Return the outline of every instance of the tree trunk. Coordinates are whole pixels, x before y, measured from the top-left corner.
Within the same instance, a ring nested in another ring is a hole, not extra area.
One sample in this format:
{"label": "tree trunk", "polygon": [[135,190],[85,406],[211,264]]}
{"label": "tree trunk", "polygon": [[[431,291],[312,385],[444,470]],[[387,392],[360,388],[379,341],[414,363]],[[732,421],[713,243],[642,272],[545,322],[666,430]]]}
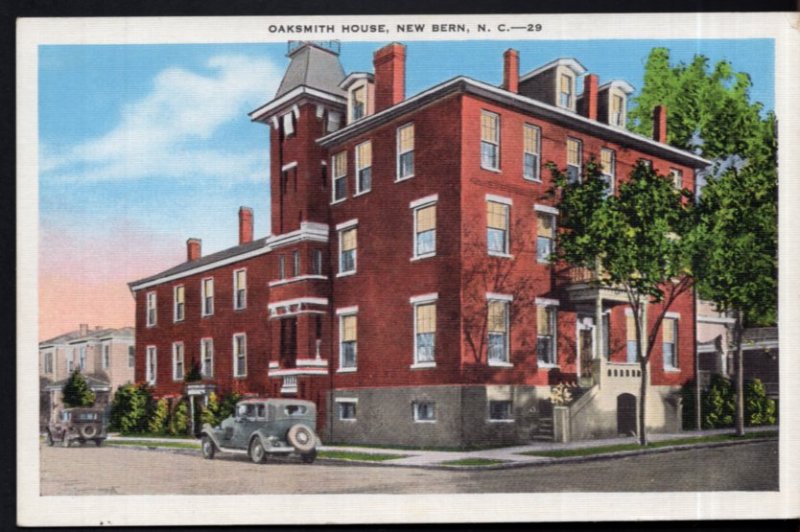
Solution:
{"label": "tree trunk", "polygon": [[639,445],[647,445],[647,434],[645,421],[646,419],[646,394],[648,377],[647,370],[647,360],[641,357],[640,362],[641,375],[640,386],[639,409],[638,414],[639,421],[638,428]]}
{"label": "tree trunk", "polygon": [[696,288],[693,287],[694,310],[695,330],[695,342],[694,363],[695,385],[694,401],[695,415],[695,427],[697,431],[702,430],[702,388],[700,380],[700,356],[697,347],[697,324],[696,316],[697,310],[696,306],[697,296]]}
{"label": "tree trunk", "polygon": [[744,425],[745,412],[744,411],[744,378],[743,355],[742,339],[743,331],[742,314],[741,310],[737,310],[736,315],[735,333],[736,339],[736,436],[742,436],[745,434]]}

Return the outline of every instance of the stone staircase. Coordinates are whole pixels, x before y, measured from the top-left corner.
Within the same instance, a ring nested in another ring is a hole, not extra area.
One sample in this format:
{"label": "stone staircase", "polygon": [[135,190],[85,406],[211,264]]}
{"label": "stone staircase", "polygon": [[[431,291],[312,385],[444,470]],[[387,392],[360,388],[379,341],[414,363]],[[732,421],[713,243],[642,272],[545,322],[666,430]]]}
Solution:
{"label": "stone staircase", "polygon": [[536,428],[532,432],[530,440],[534,441],[554,441],[553,423],[552,414],[551,412],[548,417],[540,417]]}

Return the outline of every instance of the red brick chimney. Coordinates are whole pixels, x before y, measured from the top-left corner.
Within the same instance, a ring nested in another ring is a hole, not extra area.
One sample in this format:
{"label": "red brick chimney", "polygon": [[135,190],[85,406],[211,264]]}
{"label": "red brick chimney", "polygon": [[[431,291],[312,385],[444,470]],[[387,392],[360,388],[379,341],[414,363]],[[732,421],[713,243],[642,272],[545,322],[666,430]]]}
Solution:
{"label": "red brick chimney", "polygon": [[519,54],[517,50],[509,49],[504,52],[503,86],[504,89],[514,93],[518,93],[519,77]]}
{"label": "red brick chimney", "polygon": [[239,210],[239,243],[240,245],[252,242],[253,238],[253,209],[243,206]]}
{"label": "red brick chimney", "polygon": [[666,143],[667,141],[667,108],[663,105],[656,105],[653,111],[653,137],[657,142]]}
{"label": "red brick chimney", "polygon": [[585,75],[584,82],[584,88],[582,100],[582,109],[585,117],[592,120],[597,120],[598,112],[598,77],[594,74]]}
{"label": "red brick chimney", "polygon": [[201,257],[201,239],[195,238],[191,238],[187,240],[187,261],[195,261]]}
{"label": "red brick chimney", "polygon": [[375,104],[374,108],[375,114],[404,100],[405,86],[405,45],[394,42],[374,52],[373,60],[375,79]]}

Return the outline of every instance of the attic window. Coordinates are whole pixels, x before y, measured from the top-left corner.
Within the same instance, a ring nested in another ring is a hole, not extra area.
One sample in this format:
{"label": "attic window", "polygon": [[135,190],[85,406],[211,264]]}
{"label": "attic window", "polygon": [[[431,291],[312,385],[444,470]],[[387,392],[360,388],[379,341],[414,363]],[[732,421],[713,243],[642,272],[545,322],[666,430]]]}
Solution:
{"label": "attic window", "polygon": [[573,108],[573,78],[569,74],[561,73],[559,77],[559,91],[558,98],[559,106],[564,108],[571,109]]}
{"label": "attic window", "polygon": [[327,131],[332,132],[336,131],[340,128],[341,124],[341,114],[337,112],[329,112],[327,122]]}
{"label": "attic window", "polygon": [[362,86],[353,89],[352,94],[351,121],[357,120],[365,116],[366,112],[366,86]]}
{"label": "attic window", "polygon": [[615,94],[611,94],[611,103],[610,124],[614,126],[621,127],[624,125],[625,115],[625,108],[623,95]]}

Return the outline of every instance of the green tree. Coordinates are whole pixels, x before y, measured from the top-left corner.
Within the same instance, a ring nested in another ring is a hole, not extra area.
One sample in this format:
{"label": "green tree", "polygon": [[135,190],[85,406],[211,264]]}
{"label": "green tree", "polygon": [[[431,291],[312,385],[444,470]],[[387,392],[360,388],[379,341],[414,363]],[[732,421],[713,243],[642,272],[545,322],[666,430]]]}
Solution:
{"label": "green tree", "polygon": [[186,434],[189,428],[189,412],[188,403],[184,400],[180,400],[174,410],[169,423],[169,433],[173,435],[182,435]]}
{"label": "green tree", "polygon": [[64,404],[68,407],[84,407],[93,406],[95,399],[95,394],[91,390],[86,380],[79,370],[74,370],[65,384],[62,390]]}
{"label": "green tree", "polygon": [[668,109],[668,142],[680,148],[694,150],[713,162],[704,177],[707,181],[700,194],[695,235],[692,239],[695,244],[693,267],[699,296],[714,302],[719,310],[733,313],[736,319],[734,334],[736,357],[737,434],[743,434],[745,421],[742,339],[743,326],[772,324],[776,319],[777,297],[777,147],[775,136],[775,116],[772,112],[765,113],[762,104],[750,101],[751,78],[746,73],[736,72],[728,61],[720,61],[711,69],[708,58],[698,54],[689,64],[671,64],[668,49],[656,48],[651,51],[645,68],[644,85],[629,114],[631,129],[648,136],[652,131],[651,115],[654,105],[665,104]]}
{"label": "green tree", "polygon": [[745,388],[745,407],[746,421],[748,425],[753,426],[775,424],[777,420],[777,406],[775,401],[767,397],[765,387],[759,379],[755,379],[748,383]]}
{"label": "green tree", "polygon": [[152,399],[150,391],[146,385],[135,386],[131,384],[126,384],[118,388],[112,403],[110,422],[110,427],[123,433],[132,433],[143,432],[147,427],[148,416],[151,408]]}
{"label": "green tree", "polygon": [[162,434],[166,432],[166,430],[169,418],[169,408],[167,400],[162,398],[155,403],[155,407],[153,408],[148,421],[148,431],[155,434]]}
{"label": "green tree", "polygon": [[224,395],[221,400],[215,425],[220,423],[229,416],[233,415],[236,404],[241,398],[241,394],[235,392],[231,392]]}
{"label": "green tree", "polygon": [[[689,247],[685,238],[692,226],[690,215],[692,207],[687,191],[678,191],[669,177],[659,175],[647,165],[640,163],[635,166],[628,180],[619,184],[617,196],[609,194],[597,163],[592,159],[586,166],[582,181],[569,182],[566,172],[549,163],[554,185],[549,194],[555,196],[560,213],[557,252],[557,258],[574,267],[581,267],[593,271],[593,284],[623,290],[634,315],[638,361],[641,372],[638,415],[639,441],[644,446],[647,442],[645,419],[649,362],[663,318],[675,300],[691,288]],[[645,309],[650,304],[660,304],[650,327],[646,329]]]}
{"label": "green tree", "polygon": [[208,424],[214,426],[218,424],[217,418],[218,419],[220,407],[217,395],[213,392],[211,392],[208,397],[207,404],[202,407],[200,417],[201,424]]}

